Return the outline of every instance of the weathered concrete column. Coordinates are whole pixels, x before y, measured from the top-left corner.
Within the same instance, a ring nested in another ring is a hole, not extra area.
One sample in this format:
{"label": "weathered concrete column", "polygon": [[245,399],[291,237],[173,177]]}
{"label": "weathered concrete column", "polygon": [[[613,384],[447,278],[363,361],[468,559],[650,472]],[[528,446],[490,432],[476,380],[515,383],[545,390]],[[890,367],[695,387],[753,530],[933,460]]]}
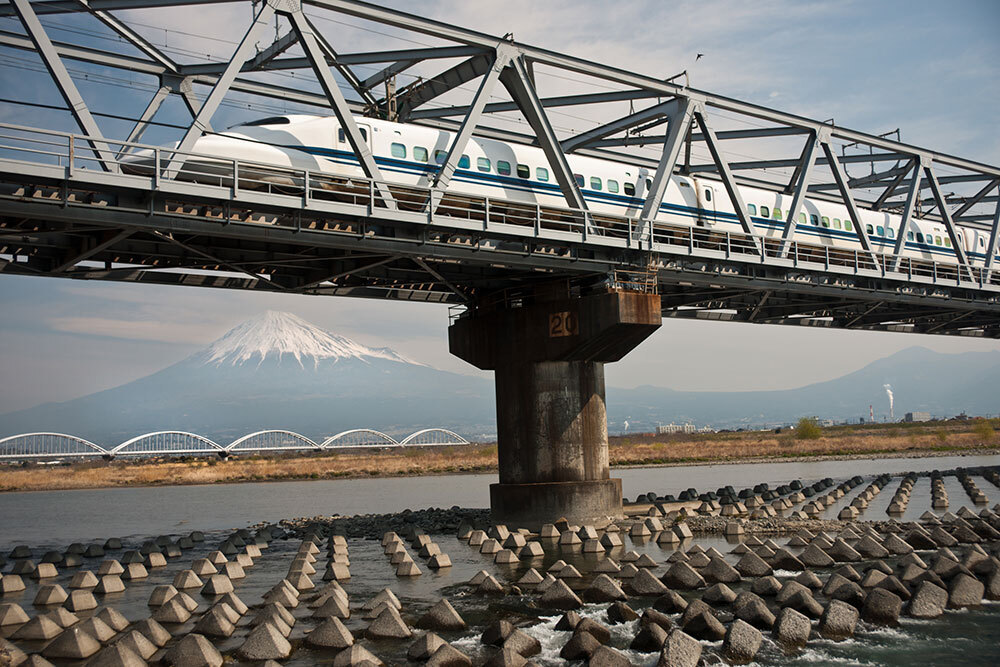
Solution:
{"label": "weathered concrete column", "polygon": [[660,303],[657,295],[614,291],[582,297],[548,298],[541,296],[512,303],[481,304],[448,328],[451,352],[481,369],[495,371],[500,482],[491,486],[491,508],[496,521],[532,528],[564,516],[572,522],[604,524],[622,513],[621,480],[610,478],[605,400],[604,363],[619,360],[661,325]]}

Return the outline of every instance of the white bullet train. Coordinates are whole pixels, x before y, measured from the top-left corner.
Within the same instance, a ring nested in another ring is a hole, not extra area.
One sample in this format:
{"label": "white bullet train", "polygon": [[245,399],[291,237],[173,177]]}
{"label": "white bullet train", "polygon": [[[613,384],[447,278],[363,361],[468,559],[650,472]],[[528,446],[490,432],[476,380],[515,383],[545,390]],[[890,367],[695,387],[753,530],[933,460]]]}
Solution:
{"label": "white bullet train", "polygon": [[[285,114],[237,125],[222,133],[202,136],[191,152],[347,177],[365,177],[336,117]],[[545,206],[565,207],[565,200],[541,148],[477,137],[470,139],[449,186],[449,192],[492,197]],[[440,164],[444,162],[454,134],[443,130],[360,117],[355,119],[386,180],[412,186],[429,187]],[[653,175],[648,168],[572,154],[567,160],[591,212],[633,217],[639,215]],[[654,221],[739,233],[743,231],[721,181],[673,175]],[[853,251],[861,248],[846,206],[831,202],[806,199],[792,239],[810,245]],[[740,185],[741,193],[758,235],[781,238],[793,196]],[[908,229],[903,255],[915,259],[957,264],[951,240],[943,224],[914,218]],[[874,251],[892,254],[900,219],[896,214],[860,210]],[[956,227],[970,262],[982,265],[989,241],[988,232],[960,226]],[[211,162],[188,159],[185,172],[213,172]],[[126,159],[135,169],[144,162],[149,167],[151,151],[140,151]]]}

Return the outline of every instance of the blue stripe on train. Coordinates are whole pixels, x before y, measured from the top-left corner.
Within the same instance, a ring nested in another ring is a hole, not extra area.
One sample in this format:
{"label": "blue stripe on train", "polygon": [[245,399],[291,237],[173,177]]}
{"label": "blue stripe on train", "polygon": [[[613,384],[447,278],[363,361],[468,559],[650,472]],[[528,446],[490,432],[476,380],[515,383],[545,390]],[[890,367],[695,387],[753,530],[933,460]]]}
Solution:
{"label": "blue stripe on train", "polygon": [[[560,194],[561,190],[558,185],[476,171],[456,169],[453,180],[491,187],[501,186],[505,189],[531,193]],[[664,202],[660,207],[661,211],[694,219],[708,217],[731,224],[738,223],[738,216],[734,213],[702,209]],[[376,163],[392,172],[412,174],[434,174],[438,170],[436,165],[392,158],[375,156]],[[619,195],[580,188],[585,200],[594,202],[616,204],[626,209],[641,207],[643,200],[625,195]],[[354,166],[359,164],[353,152],[310,146],[286,146],[286,148],[301,150],[337,163]],[[839,238],[853,242],[857,236],[851,231],[796,225],[796,233],[820,237],[826,236]],[[944,255],[953,258],[953,250],[907,240],[905,246],[910,249]],[[755,226],[763,229],[782,230],[786,223],[755,216],[750,217]],[[894,247],[896,240],[881,236],[869,235],[870,240],[877,245]],[[968,256],[985,258],[986,254],[969,251]]]}

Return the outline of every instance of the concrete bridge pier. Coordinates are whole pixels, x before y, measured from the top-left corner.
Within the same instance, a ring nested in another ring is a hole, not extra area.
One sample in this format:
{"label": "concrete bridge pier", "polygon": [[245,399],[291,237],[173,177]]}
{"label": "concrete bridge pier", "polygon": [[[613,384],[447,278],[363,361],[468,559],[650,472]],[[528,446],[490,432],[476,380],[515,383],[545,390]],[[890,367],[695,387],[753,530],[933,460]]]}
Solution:
{"label": "concrete bridge pier", "polygon": [[450,352],[481,369],[495,371],[500,483],[491,485],[491,507],[495,521],[535,529],[562,516],[573,522],[603,525],[622,514],[621,480],[610,478],[603,364],[621,359],[658,328],[661,322],[660,300],[656,294],[614,291],[575,297],[551,290],[521,298],[479,303],[449,327]]}

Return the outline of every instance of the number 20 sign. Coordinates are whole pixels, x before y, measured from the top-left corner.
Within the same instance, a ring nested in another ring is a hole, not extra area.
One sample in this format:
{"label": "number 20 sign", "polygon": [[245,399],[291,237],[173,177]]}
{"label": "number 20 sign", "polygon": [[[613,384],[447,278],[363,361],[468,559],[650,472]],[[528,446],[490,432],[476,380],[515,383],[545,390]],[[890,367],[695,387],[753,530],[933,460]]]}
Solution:
{"label": "number 20 sign", "polygon": [[578,334],[578,319],[576,314],[572,312],[559,312],[555,313],[550,313],[549,320],[549,337],[563,337],[572,336]]}

